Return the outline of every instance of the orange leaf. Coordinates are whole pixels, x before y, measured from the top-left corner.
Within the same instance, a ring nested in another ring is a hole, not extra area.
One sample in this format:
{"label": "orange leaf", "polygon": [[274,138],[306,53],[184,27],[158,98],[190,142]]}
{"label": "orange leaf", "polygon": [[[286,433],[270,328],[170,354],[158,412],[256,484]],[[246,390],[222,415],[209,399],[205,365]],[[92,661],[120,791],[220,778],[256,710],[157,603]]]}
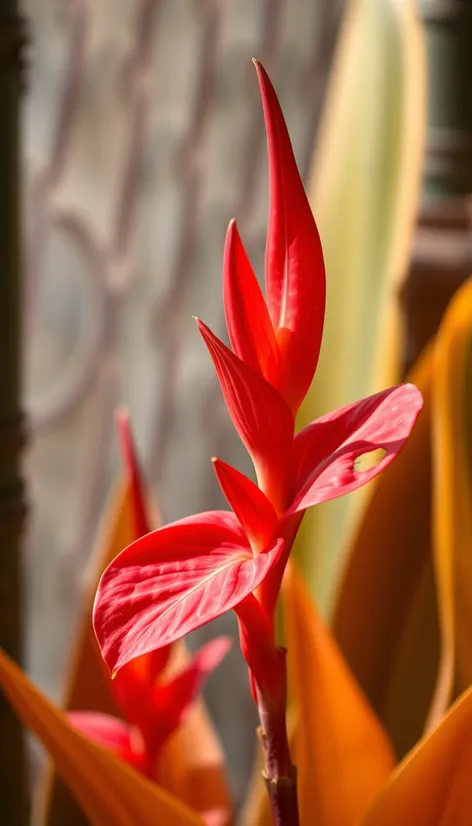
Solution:
{"label": "orange leaf", "polygon": [[444,708],[451,696],[455,679],[460,689],[472,684],[472,655],[470,641],[472,622],[472,490],[470,439],[471,411],[472,279],[468,279],[451,302],[439,330],[435,355],[435,378],[433,406],[434,535],[436,578],[439,598],[442,639],[441,663],[434,701],[431,708],[429,723],[434,724],[441,718]]}
{"label": "orange leaf", "polygon": [[63,713],[54,707],[5,653],[0,650],[0,685],[24,725],[30,728],[40,739],[55,761],[58,771],[94,826],[154,826],[158,822],[171,826],[203,826],[203,822],[199,815],[156,784],[150,782],[110,752],[88,740],[69,725]]}
{"label": "orange leaf", "polygon": [[[110,691],[109,677],[103,663],[92,627],[91,610],[94,595],[101,572],[116,555],[133,540],[131,481],[124,481],[117,484],[112,490],[100,524],[95,549],[92,556],[84,599],[85,610],[76,639],[72,646],[72,657],[67,676],[67,682],[63,704],[66,709],[88,709],[121,716]],[[74,800],[55,774],[54,766],[48,766],[37,787],[34,804],[37,822],[44,826],[86,826],[86,819]]]}
{"label": "orange leaf", "polygon": [[363,826],[440,826],[469,826],[471,822],[472,802],[472,788],[470,780],[472,773],[472,689],[460,698],[440,724],[430,736],[422,740],[409,756],[402,762],[361,823]]}
{"label": "orange leaf", "polygon": [[[202,699],[200,697],[186,715],[181,725],[163,747],[158,764],[157,779],[166,788],[194,809],[204,815],[212,826],[229,826],[232,822],[232,803],[225,768],[225,757],[218,736]],[[167,673],[168,678],[185,668],[190,659],[185,643],[178,643],[173,648],[173,653]]]}
{"label": "orange leaf", "polygon": [[319,826],[353,826],[366,810],[381,788],[395,765],[395,757],[386,734],[344,661],[334,641],[315,610],[307,589],[294,564],[286,569],[282,591],[288,653],[287,658],[289,681],[299,719],[293,757],[298,769],[300,814],[302,826],[315,823]]}
{"label": "orange leaf", "polygon": [[[439,640],[434,591],[431,574],[431,399],[434,351],[429,349],[410,377],[423,393],[424,407],[403,450],[372,487],[361,513],[347,556],[347,562],[338,592],[333,624],[334,634],[350,667],[375,710],[386,725],[397,751],[403,755],[421,736],[436,677]],[[405,649],[411,648],[416,620],[420,611],[417,599],[427,602],[421,613],[430,615],[429,634],[412,657]]]}
{"label": "orange leaf", "polygon": [[199,699],[188,713],[183,723],[164,746],[160,757],[157,776],[159,782],[176,796],[201,814],[211,826],[229,826],[232,822],[232,809],[227,779],[224,770],[224,758],[218,737],[207,712],[203,701]]}

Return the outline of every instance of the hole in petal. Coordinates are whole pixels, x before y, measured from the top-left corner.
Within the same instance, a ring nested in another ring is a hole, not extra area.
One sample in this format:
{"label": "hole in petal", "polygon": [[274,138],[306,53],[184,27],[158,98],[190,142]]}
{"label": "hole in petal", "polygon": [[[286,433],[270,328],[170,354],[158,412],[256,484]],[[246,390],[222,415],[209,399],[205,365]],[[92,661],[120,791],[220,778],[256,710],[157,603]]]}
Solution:
{"label": "hole in petal", "polygon": [[379,448],[359,455],[354,461],[354,470],[359,473],[362,473],[367,471],[379,464],[386,454],[388,452],[383,448]]}

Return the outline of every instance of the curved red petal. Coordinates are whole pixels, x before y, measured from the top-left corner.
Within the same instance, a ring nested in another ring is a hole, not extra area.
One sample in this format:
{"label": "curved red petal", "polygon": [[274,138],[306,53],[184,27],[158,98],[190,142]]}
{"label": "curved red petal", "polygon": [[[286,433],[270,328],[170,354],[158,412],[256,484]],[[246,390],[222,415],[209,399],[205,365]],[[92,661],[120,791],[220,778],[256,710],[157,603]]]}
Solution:
{"label": "curved red petal", "polygon": [[[296,495],[288,513],[300,512],[311,506],[337,497],[359,488],[375,476],[394,459],[405,443],[422,407],[423,401],[421,393],[414,385],[404,384],[386,390],[326,415],[309,425],[296,436],[294,444],[296,468]],[[378,463],[366,470],[357,470],[354,464],[357,457],[381,448],[386,452]]]}
{"label": "curved red petal", "polygon": [[151,530],[144,497],[144,488],[141,469],[134,443],[129,420],[129,415],[125,409],[121,408],[116,411],[116,422],[120,446],[123,462],[131,482],[131,491],[133,510],[133,525],[135,537],[138,538]]}
{"label": "curved red petal", "polygon": [[[206,680],[219,664],[232,645],[229,637],[217,637],[206,644],[194,654],[189,664],[181,672],[164,684],[156,683],[145,695],[141,704],[132,708],[132,715],[127,719],[140,729],[146,748],[146,752],[151,763],[155,765],[159,751],[167,739],[178,726],[183,716],[203,687]],[[129,667],[125,666],[117,675],[118,679],[121,672]]]}
{"label": "curved red petal", "polygon": [[248,366],[217,338],[207,326],[197,319],[198,327],[213,360],[225,401],[235,427],[253,460],[259,484],[274,505],[284,510],[286,506],[285,500],[291,477],[291,467],[294,420],[289,408],[280,394],[261,376]]}
{"label": "curved red petal", "polygon": [[148,707],[155,690],[157,678],[163,671],[168,663],[173,646],[167,646],[149,652],[134,659],[121,668],[111,683],[112,692],[122,713],[127,720],[136,724]]}
{"label": "curved red petal", "polygon": [[69,723],[80,732],[99,745],[110,750],[122,759],[144,773],[148,774],[148,762],[144,752],[144,742],[139,749],[139,734],[133,728],[117,718],[107,714],[89,711],[71,711],[66,714]]}
{"label": "curved red petal", "polygon": [[218,666],[231,648],[232,642],[230,638],[221,636],[210,641],[194,654],[188,666],[165,684],[156,688],[154,700],[154,710],[161,719],[165,717],[172,721],[174,729],[177,726],[185,712],[203,688],[206,681],[210,675]]}
{"label": "curved red petal", "polygon": [[274,533],[279,521],[276,513],[271,503],[262,491],[247,477],[220,459],[216,458],[212,460],[215,472],[222,490],[230,506],[236,515],[245,533],[248,537],[254,551],[259,552],[264,550]]}
{"label": "curved red petal", "polygon": [[266,378],[270,383],[270,377],[276,376],[279,357],[278,348],[273,327],[263,295],[240,237],[234,219],[228,227],[225,245],[223,273],[223,292],[225,316],[229,337],[233,351],[244,362]]}
{"label": "curved red petal", "polygon": [[266,126],[270,183],[269,220],[266,250],[266,296],[270,315],[284,363],[285,385],[283,393],[292,410],[296,412],[310,385],[317,365],[322,337],[325,309],[325,271],[321,243],[318,232],[296,163],[285,121],[275,92],[268,76],[261,64],[255,61],[258,76]]}
{"label": "curved red petal", "polygon": [[94,628],[103,658],[110,669],[115,672],[135,657],[171,643],[229,610],[255,589],[278,560],[280,549],[278,545],[265,553],[254,557],[234,514],[222,512],[210,512],[181,520],[142,537],[119,554],[102,575],[96,595],[93,613]]}

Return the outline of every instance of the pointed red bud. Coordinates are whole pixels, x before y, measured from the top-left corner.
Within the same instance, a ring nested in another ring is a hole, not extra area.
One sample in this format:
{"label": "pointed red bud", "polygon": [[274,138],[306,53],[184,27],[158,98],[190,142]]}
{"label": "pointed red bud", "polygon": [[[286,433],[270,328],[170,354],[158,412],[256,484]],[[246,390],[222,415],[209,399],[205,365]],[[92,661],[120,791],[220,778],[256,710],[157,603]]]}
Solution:
{"label": "pointed red bud", "polygon": [[235,354],[243,361],[266,379],[270,383],[276,386],[280,362],[280,356],[274,331],[265,300],[241,240],[235,221],[231,221],[226,237],[223,272],[223,292],[226,323],[232,348]]}
{"label": "pointed red bud", "polygon": [[285,508],[290,490],[293,435],[294,431],[294,422],[292,414],[280,394],[264,379],[242,361],[222,342],[217,338],[207,326],[197,319],[197,325],[213,360],[225,401],[235,427],[253,460],[259,484],[274,506],[282,512]]}
{"label": "pointed red bud", "polygon": [[279,522],[277,515],[271,503],[254,482],[220,459],[214,458],[212,461],[215,472],[222,490],[229,504],[236,515],[255,552],[259,552],[264,550],[273,536]]}
{"label": "pointed red bud", "polygon": [[317,365],[322,337],[325,308],[325,274],[322,248],[318,232],[296,163],[282,111],[269,77],[260,63],[254,60],[259,82],[265,120],[269,162],[270,193],[269,204],[269,222],[266,249],[266,295],[268,307],[283,362],[283,388],[281,392],[295,414],[311,383]]}

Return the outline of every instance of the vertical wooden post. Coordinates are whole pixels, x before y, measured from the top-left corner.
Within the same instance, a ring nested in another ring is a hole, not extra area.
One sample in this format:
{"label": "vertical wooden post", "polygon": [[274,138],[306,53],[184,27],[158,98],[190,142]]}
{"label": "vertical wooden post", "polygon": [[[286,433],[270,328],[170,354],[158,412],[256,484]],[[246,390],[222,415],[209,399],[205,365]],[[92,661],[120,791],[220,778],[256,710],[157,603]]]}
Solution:
{"label": "vertical wooden post", "polygon": [[429,90],[428,107],[428,131],[421,207],[413,252],[411,270],[402,295],[405,321],[405,368],[410,367],[437,328],[444,310],[453,293],[464,279],[472,273],[472,0],[418,0],[418,9],[424,24],[427,44]]}
{"label": "vertical wooden post", "polygon": [[[19,472],[19,459],[24,436],[20,410],[20,214],[19,197],[20,185],[19,104],[22,68],[21,63],[21,51],[24,35],[24,24],[18,13],[16,0],[0,0],[0,361],[0,645],[16,659],[21,659],[22,630],[21,603],[21,564],[19,547],[25,512],[22,483]],[[0,698],[0,820],[9,826],[27,826],[27,801],[24,770],[23,740],[21,728],[2,695]]]}

